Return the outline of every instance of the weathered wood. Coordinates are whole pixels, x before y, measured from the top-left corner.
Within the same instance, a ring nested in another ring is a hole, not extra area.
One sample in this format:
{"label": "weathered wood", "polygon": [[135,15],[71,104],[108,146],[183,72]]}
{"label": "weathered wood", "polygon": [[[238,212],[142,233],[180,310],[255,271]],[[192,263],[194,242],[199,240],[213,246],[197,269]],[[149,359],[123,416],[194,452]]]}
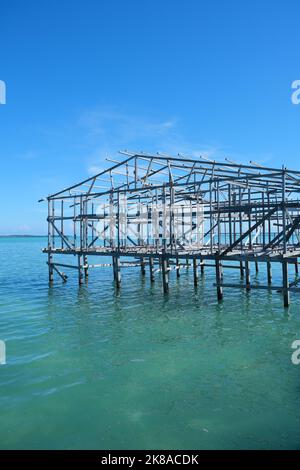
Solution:
{"label": "weathered wood", "polygon": [[162,272],[162,276],[163,288],[164,293],[167,293],[169,290],[169,280],[168,273],[167,260],[165,256],[164,255],[161,259]]}
{"label": "weathered wood", "polygon": [[[250,263],[254,263],[257,274],[259,263],[266,262],[268,285],[272,282],[272,262],[282,263],[284,304],[289,304],[289,292],[297,292],[296,283],[288,284],[288,263],[295,265],[295,272],[298,276],[298,258],[300,254],[300,202],[298,198],[300,191],[300,172],[283,168],[268,168],[263,166],[236,164],[232,162],[215,162],[204,158],[196,159],[126,152],[126,159],[88,179],[45,198],[48,203],[48,244],[44,252],[48,254],[49,283],[53,282],[53,272],[62,277],[59,266],[74,267],[70,264],[53,262],[54,255],[73,255],[78,258],[77,268],[80,285],[83,277],[87,279],[90,267],[98,266],[88,264],[88,256],[113,256],[114,279],[117,285],[121,283],[120,268],[138,264],[144,277],[146,267],[149,263],[150,281],[154,281],[154,259],[160,260],[164,292],[169,290],[169,271],[174,270],[180,277],[180,269],[189,267],[192,262],[194,286],[198,285],[198,266],[203,276],[205,268],[215,267],[219,301],[223,295],[223,269],[239,269],[241,278],[245,278],[243,286],[248,291],[253,287],[250,282]],[[121,264],[122,256],[135,258],[135,262]],[[70,220],[74,225],[70,231]]]}
{"label": "weathered wood", "polygon": [[215,263],[216,275],[217,296],[218,301],[221,301],[223,298],[223,289],[221,283],[222,277],[221,272],[221,268],[219,259],[216,259]]}
{"label": "weathered wood", "polygon": [[88,258],[86,255],[83,257],[84,261],[84,273],[85,279],[87,279],[89,274],[88,269],[89,267],[88,262]]}
{"label": "weathered wood", "polygon": [[245,262],[245,269],[246,285],[246,289],[248,292],[251,288],[250,281],[250,267],[249,262],[247,259]]}
{"label": "weathered wood", "polygon": [[115,282],[116,280],[116,265],[115,256],[112,256],[112,262],[113,274],[113,278]]}
{"label": "weathered wood", "polygon": [[149,259],[149,263],[150,279],[150,280],[152,284],[155,280],[154,266],[154,262],[153,257],[150,257]]}
{"label": "weathered wood", "polygon": [[194,286],[197,286],[198,284],[198,260],[195,258],[193,258],[193,272]]}
{"label": "weathered wood", "polygon": [[204,266],[204,261],[202,257],[201,256],[200,269],[201,275],[204,275],[204,268],[205,264]]}
{"label": "weathered wood", "polygon": [[116,255],[116,256],[113,257],[113,263],[114,279],[116,286],[118,289],[121,285],[121,278],[120,261],[120,257]]}
{"label": "weathered wood", "polygon": [[176,277],[179,278],[180,276],[180,264],[178,256],[176,258]]}
{"label": "weathered wood", "polygon": [[78,255],[78,279],[79,285],[82,285],[83,283],[83,270],[82,255]]}
{"label": "weathered wood", "polygon": [[267,261],[267,278],[268,284],[271,284],[272,282],[272,271],[271,262],[269,261]]}
{"label": "weathered wood", "polygon": [[56,266],[62,267],[71,268],[78,270],[78,263],[77,265],[73,265],[65,263],[51,262],[51,264],[53,267]]}
{"label": "weathered wood", "polygon": [[53,268],[61,278],[65,283],[67,280],[67,276],[57,268],[55,264],[52,265]]}
{"label": "weathered wood", "polygon": [[[253,285],[252,284],[251,289],[258,290],[262,290],[275,291],[279,293],[283,293],[283,287],[281,286],[260,285]],[[229,288],[246,289],[246,287],[244,284],[240,284],[226,283],[221,282],[219,285],[224,288]],[[290,292],[300,292],[300,288],[293,287],[289,287],[288,290]],[[217,286],[216,282],[215,284],[214,282],[214,286]]]}
{"label": "weathered wood", "polygon": [[243,263],[241,260],[239,264],[240,274],[241,279],[245,278],[244,277],[244,268]]}
{"label": "weathered wood", "polygon": [[51,253],[48,253],[48,267],[49,279],[49,283],[52,283],[53,281],[53,257]]}
{"label": "weathered wood", "polygon": [[287,307],[289,306],[290,300],[289,292],[288,287],[289,289],[288,274],[288,264],[286,260],[283,260],[282,264],[282,268],[283,286],[283,294],[284,306]]}
{"label": "weathered wood", "polygon": [[141,274],[144,276],[146,274],[145,263],[145,259],[143,258],[141,258],[141,263],[140,261],[141,267]]}

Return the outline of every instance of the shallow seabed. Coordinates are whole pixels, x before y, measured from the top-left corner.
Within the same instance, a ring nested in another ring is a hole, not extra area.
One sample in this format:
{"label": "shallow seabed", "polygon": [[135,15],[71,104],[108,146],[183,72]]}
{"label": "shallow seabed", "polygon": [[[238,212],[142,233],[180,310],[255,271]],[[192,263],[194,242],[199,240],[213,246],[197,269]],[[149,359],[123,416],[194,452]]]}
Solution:
{"label": "shallow seabed", "polygon": [[[193,269],[183,269],[179,280],[173,271],[170,277],[170,294],[162,295],[160,274],[156,275],[156,285],[150,286],[148,270],[143,279],[139,268],[122,268],[122,286],[120,291],[115,291],[111,268],[90,270],[88,286],[78,287],[76,271],[68,271],[69,279],[65,285],[56,277],[53,287],[49,288],[46,258],[40,251],[47,241],[42,238],[0,238],[0,338],[7,343],[7,364],[0,367],[0,449],[139,449],[243,449],[300,448],[300,367],[291,363],[291,343],[300,337],[300,295],[293,294],[289,310],[283,308],[281,295],[277,292],[224,289],[224,303],[217,304],[213,268],[207,269],[197,288],[193,286]],[[239,281],[239,270],[225,270],[225,281]],[[265,283],[266,273],[263,265],[257,277],[252,269],[252,282]],[[280,285],[280,270],[273,272],[274,284]]]}

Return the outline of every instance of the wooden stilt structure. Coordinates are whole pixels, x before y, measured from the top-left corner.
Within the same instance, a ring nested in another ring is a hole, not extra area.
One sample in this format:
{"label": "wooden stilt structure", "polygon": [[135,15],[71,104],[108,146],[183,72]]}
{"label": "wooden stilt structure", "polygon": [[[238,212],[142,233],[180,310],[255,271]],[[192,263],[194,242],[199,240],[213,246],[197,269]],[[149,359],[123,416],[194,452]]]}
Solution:
{"label": "wooden stilt structure", "polygon": [[[79,286],[89,275],[89,267],[106,266],[105,262],[94,266],[88,263],[89,256],[111,256],[114,279],[117,288],[121,283],[121,267],[140,266],[142,275],[145,276],[145,268],[149,263],[150,279],[154,283],[155,276],[154,261],[160,265],[164,293],[169,291],[169,274],[176,270],[176,277],[180,278],[180,267],[193,265],[193,284],[198,285],[198,266],[202,276],[206,267],[215,269],[218,301],[222,299],[224,288],[244,288],[248,290],[267,289],[273,292],[282,292],[284,307],[290,304],[290,293],[300,292],[298,273],[298,259],[300,255],[300,172],[295,170],[236,163],[227,160],[223,162],[160,154],[149,154],[122,151],[123,161],[108,159],[112,164],[109,168],[74,185],[52,194],[44,199],[48,204],[48,246],[43,250],[47,255],[49,284],[53,283],[55,273],[65,282],[68,277],[61,271],[61,267],[78,271]],[[264,285],[250,282],[250,266],[253,262],[257,276],[259,263],[266,263],[268,282]],[[245,282],[236,284],[226,282],[222,271],[228,269],[238,269]],[[272,267],[276,263],[282,266],[282,285],[272,285]],[[291,283],[288,278],[288,264],[294,264],[296,279]],[[69,256],[78,262],[57,262],[58,255]],[[121,262],[121,258],[129,258],[137,260],[136,262]]]}

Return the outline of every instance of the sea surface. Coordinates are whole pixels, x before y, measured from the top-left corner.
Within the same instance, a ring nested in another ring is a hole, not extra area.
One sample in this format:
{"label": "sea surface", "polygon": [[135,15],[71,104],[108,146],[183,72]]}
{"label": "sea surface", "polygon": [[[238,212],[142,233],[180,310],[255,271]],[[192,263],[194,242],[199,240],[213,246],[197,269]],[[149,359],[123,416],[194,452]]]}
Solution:
{"label": "sea surface", "polygon": [[[170,294],[162,294],[160,274],[156,274],[156,284],[150,285],[148,269],[144,278],[139,268],[122,268],[122,285],[119,291],[114,288],[111,267],[90,270],[88,285],[78,286],[77,271],[64,269],[69,277],[65,284],[56,275],[54,285],[49,288],[46,256],[41,251],[47,240],[42,238],[0,238],[0,339],[7,343],[7,364],[0,366],[0,449],[300,449],[300,367],[291,363],[292,342],[300,337],[300,294],[292,294],[290,309],[283,309],[281,293],[253,290],[250,294],[238,289],[224,289],[224,302],[217,304],[213,268],[207,268],[196,289],[193,285],[192,268],[182,270],[180,280],[173,271],[170,276]],[[263,264],[257,276],[252,265],[252,282],[266,284],[266,270]],[[240,282],[239,271],[226,269],[224,282]],[[280,285],[280,270],[274,269],[274,285]],[[90,262],[110,262],[101,258]],[[291,268],[291,281],[296,276]],[[77,262],[71,256],[67,262]]]}

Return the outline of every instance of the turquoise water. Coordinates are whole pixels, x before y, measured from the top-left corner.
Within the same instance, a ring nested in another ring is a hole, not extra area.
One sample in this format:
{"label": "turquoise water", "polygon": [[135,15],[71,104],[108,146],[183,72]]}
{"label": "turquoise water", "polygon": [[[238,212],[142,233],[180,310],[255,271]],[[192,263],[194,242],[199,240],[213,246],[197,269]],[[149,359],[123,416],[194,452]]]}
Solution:
{"label": "turquoise water", "polygon": [[[68,272],[69,278],[65,285],[56,277],[54,287],[48,288],[46,258],[40,251],[47,242],[41,238],[0,238],[0,338],[7,343],[7,364],[0,367],[0,449],[136,449],[140,448],[153,449],[241,449],[300,448],[300,367],[291,363],[291,343],[300,337],[300,295],[294,294],[289,311],[283,309],[281,296],[277,292],[253,291],[250,295],[242,290],[225,289],[223,304],[217,304],[212,269],[207,269],[197,288],[193,286],[193,270],[183,269],[179,281],[173,272],[170,278],[170,295],[162,295],[159,273],[154,287],[150,285],[148,273],[143,279],[138,268],[122,268],[122,287],[118,293],[113,286],[111,268],[90,270],[89,284],[79,288],[75,271]],[[225,270],[225,282],[239,281],[238,270]],[[258,276],[252,273],[252,282],[265,283],[266,274],[263,266]],[[280,280],[279,272],[274,271],[274,283]]]}

